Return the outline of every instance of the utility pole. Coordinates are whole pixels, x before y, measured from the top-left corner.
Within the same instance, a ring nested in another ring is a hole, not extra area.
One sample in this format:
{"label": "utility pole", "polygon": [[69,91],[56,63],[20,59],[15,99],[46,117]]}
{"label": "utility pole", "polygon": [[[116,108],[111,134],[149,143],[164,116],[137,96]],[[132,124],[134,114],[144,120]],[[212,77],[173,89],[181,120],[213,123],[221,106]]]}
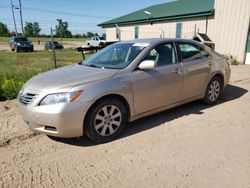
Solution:
{"label": "utility pole", "polygon": [[53,30],[51,26],[50,30],[51,28],[51,34],[52,48],[52,55],[54,63],[55,68],[57,68],[57,63],[55,51],[54,46],[54,41],[53,34]]}
{"label": "utility pole", "polygon": [[19,0],[19,4],[20,16],[21,24],[22,32],[22,36],[24,36],[23,22],[22,15],[22,9],[21,0]]}
{"label": "utility pole", "polygon": [[14,24],[15,30],[15,34],[17,37],[17,30],[15,17],[13,7],[14,9],[14,6],[12,0],[10,0],[12,13]]}

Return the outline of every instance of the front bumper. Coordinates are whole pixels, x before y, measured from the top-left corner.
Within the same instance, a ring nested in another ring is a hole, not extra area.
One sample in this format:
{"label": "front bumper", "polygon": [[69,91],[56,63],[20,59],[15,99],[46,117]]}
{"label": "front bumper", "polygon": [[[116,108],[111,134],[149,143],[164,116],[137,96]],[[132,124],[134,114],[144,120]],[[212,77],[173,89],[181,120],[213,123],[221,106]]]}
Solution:
{"label": "front bumper", "polygon": [[17,46],[17,50],[22,51],[31,51],[35,48],[32,46]]}
{"label": "front bumper", "polygon": [[39,106],[33,106],[25,105],[19,102],[20,113],[24,121],[29,128],[34,131],[37,132],[52,136],[68,138],[82,136],[83,134],[83,125],[85,116],[88,110],[92,103],[88,102],[81,103],[76,101],[71,103],[51,105]]}

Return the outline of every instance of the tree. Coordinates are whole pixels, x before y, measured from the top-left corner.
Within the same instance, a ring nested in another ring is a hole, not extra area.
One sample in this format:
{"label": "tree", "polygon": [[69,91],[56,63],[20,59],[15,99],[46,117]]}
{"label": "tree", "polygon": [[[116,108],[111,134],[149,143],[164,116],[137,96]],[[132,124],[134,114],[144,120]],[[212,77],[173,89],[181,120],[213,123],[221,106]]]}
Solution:
{"label": "tree", "polygon": [[35,36],[39,36],[41,29],[38,22],[33,22],[33,35]]}
{"label": "tree", "polygon": [[63,22],[62,19],[57,19],[58,23],[58,25],[56,25],[56,36],[59,37],[63,38],[68,37],[72,37],[72,33],[68,30],[68,22]]}
{"label": "tree", "polygon": [[40,28],[38,23],[36,22],[31,23],[33,22],[26,22],[24,29],[25,33],[26,36],[30,36],[30,37],[34,36],[38,36],[41,30],[41,28]]}
{"label": "tree", "polygon": [[82,38],[82,35],[77,33],[77,34],[74,35],[75,38]]}
{"label": "tree", "polygon": [[24,31],[26,36],[33,36],[33,24],[30,22],[26,22],[25,24]]}
{"label": "tree", "polygon": [[83,38],[87,38],[87,36],[84,32],[82,35]]}
{"label": "tree", "polygon": [[3,24],[1,21],[0,24],[0,36],[10,36],[10,34],[6,24]]}
{"label": "tree", "polygon": [[95,35],[91,32],[87,32],[87,38],[90,38],[94,36]]}

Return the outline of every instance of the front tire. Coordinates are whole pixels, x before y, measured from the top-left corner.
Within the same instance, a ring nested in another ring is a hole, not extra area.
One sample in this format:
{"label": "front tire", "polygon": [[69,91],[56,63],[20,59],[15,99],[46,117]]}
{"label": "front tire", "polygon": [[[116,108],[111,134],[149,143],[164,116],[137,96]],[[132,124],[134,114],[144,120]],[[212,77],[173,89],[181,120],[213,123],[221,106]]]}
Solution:
{"label": "front tire", "polygon": [[109,98],[99,102],[92,107],[91,108],[87,115],[85,119],[85,126],[84,124],[85,133],[90,139],[94,141],[99,143],[103,142],[107,142],[112,140],[118,137],[118,136],[123,130],[126,124],[127,120],[127,114],[126,109],[124,105],[121,101],[116,99]]}
{"label": "front tire", "polygon": [[220,95],[222,88],[222,82],[220,78],[216,76],[217,77],[212,78],[212,79],[209,83],[207,87],[205,96],[203,100],[206,104],[211,105],[216,103]]}

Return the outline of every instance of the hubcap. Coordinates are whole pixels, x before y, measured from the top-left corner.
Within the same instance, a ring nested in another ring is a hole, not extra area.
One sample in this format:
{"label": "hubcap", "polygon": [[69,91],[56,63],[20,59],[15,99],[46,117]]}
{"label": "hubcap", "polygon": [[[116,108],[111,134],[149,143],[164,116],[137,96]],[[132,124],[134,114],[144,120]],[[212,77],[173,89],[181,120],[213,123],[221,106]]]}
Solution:
{"label": "hubcap", "polygon": [[219,80],[214,80],[210,85],[208,93],[209,100],[212,102],[216,101],[219,95],[220,91],[220,85],[218,81]]}
{"label": "hubcap", "polygon": [[122,115],[121,112],[118,107],[117,107],[113,105],[106,105],[108,106],[104,106],[96,115],[94,123],[95,130],[98,131],[96,132],[102,136],[108,136],[113,134],[117,131],[121,124],[122,119]]}

